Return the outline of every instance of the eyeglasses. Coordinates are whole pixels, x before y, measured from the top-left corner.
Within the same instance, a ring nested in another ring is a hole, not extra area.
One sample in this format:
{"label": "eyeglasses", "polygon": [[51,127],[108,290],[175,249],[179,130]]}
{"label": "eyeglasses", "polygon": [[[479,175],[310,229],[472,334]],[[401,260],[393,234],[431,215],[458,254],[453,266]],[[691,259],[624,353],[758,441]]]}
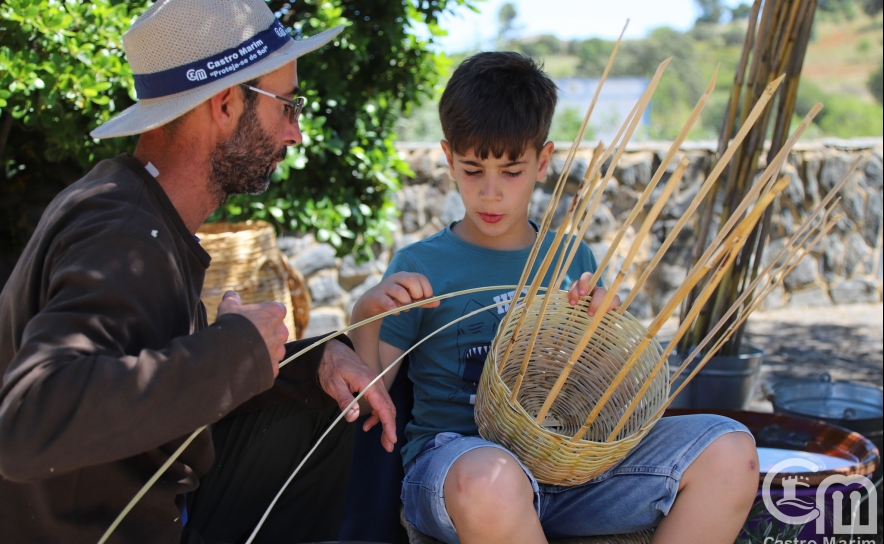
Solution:
{"label": "eyeglasses", "polygon": [[291,124],[296,124],[306,102],[306,97],[298,97],[292,100],[246,84],[240,84],[240,86],[254,92],[278,99],[286,104],[284,109],[287,113],[288,119]]}

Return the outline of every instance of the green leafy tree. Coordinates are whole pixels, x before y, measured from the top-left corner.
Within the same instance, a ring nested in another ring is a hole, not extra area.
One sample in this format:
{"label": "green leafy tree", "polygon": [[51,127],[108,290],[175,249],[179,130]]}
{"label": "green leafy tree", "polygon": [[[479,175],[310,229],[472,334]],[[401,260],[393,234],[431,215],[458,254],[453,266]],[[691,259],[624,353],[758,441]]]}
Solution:
{"label": "green leafy tree", "polygon": [[133,4],[117,1],[69,2],[22,0],[6,0],[0,7],[0,162],[0,254],[14,258],[26,242],[44,207],[53,196],[84,173],[97,161],[114,155],[134,145],[134,138],[121,138],[98,142],[88,137],[88,132],[134,102],[134,92],[130,69],[123,56],[121,36],[144,7],[144,3]]}
{"label": "green leafy tree", "polygon": [[879,61],[879,68],[870,77],[867,83],[868,88],[871,93],[878,102],[880,104],[884,103],[884,84],[884,64]]}
{"label": "green leafy tree", "polygon": [[498,49],[504,49],[509,40],[512,36],[515,30],[515,21],[518,15],[515,6],[511,3],[507,2],[501,6],[498,12],[498,21],[499,25],[498,36]]}
{"label": "green leafy tree", "polygon": [[614,42],[608,41],[598,38],[593,38],[586,40],[572,42],[571,49],[572,53],[580,59],[576,69],[577,74],[588,77],[599,77],[603,74],[604,70],[614,46]]}
{"label": "green leafy tree", "polygon": [[722,0],[695,0],[700,9],[701,13],[697,20],[698,22],[709,23],[718,23],[721,19],[725,9],[722,4]]}
{"label": "green leafy tree", "polygon": [[879,13],[884,9],[884,0],[863,0],[863,9],[866,14],[872,17],[876,16]]}
{"label": "green leafy tree", "polygon": [[529,56],[542,59],[554,55],[560,54],[564,50],[563,43],[553,35],[545,34],[529,40],[520,40],[518,47],[521,52]]}
{"label": "green leafy tree", "polygon": [[744,20],[748,19],[751,12],[751,6],[746,3],[742,3],[731,9],[731,16],[732,20]]}
{"label": "green leafy tree", "polygon": [[[237,221],[252,218],[265,219],[288,231],[314,231],[319,239],[331,241],[341,253],[368,253],[373,242],[388,237],[394,211],[388,197],[398,186],[398,177],[409,170],[393,149],[393,128],[397,117],[433,93],[442,57],[428,49],[433,39],[443,34],[437,20],[444,11],[469,0],[400,1],[372,0],[351,3],[340,0],[305,0],[295,3],[273,0],[268,3],[296,39],[341,24],[347,27],[337,40],[298,61],[298,72],[308,105],[301,121],[305,137],[304,145],[290,149],[265,195],[233,197],[211,218]],[[0,190],[0,252],[15,255],[21,250],[48,200],[102,159],[133,148],[133,137],[94,141],[87,133],[135,101],[131,73],[122,50],[122,35],[147,5],[148,1],[96,0],[5,0],[0,7],[0,159],[2,163]]]}

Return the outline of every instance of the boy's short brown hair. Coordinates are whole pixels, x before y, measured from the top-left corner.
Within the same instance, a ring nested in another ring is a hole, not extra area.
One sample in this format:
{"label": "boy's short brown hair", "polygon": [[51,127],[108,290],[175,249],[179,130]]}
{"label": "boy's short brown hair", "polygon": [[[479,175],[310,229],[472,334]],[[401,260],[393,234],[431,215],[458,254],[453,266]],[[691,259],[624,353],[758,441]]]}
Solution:
{"label": "boy's short brown hair", "polygon": [[467,58],[455,70],[444,91],[439,106],[440,119],[445,138],[454,152],[462,155],[472,150],[477,157],[483,160],[491,154],[498,158],[507,155],[510,160],[516,160],[531,144],[538,153],[546,142],[557,100],[557,88],[541,67],[531,58],[515,52],[484,52]]}

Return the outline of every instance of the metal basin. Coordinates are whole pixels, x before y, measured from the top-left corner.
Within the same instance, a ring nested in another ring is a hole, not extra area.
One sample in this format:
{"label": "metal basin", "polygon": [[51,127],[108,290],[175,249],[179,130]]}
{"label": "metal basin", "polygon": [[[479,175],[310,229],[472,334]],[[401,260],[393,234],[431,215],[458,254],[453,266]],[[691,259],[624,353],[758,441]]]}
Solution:
{"label": "metal basin", "polygon": [[820,420],[856,431],[874,441],[884,435],[884,391],[869,385],[850,382],[834,382],[828,373],[824,373],[817,379],[800,379],[783,381],[774,385],[768,398],[772,403],[776,413],[806,417]]}

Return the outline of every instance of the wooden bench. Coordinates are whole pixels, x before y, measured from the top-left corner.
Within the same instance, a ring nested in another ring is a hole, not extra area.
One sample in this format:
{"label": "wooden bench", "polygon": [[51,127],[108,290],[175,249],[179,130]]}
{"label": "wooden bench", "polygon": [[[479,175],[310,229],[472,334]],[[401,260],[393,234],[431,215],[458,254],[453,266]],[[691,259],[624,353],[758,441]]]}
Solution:
{"label": "wooden bench", "polygon": [[[601,536],[579,537],[550,540],[550,544],[650,544],[653,534],[653,530],[640,531],[642,532],[625,534]],[[400,510],[400,520],[407,533],[410,544],[444,544],[438,540],[422,533],[404,519]]]}

